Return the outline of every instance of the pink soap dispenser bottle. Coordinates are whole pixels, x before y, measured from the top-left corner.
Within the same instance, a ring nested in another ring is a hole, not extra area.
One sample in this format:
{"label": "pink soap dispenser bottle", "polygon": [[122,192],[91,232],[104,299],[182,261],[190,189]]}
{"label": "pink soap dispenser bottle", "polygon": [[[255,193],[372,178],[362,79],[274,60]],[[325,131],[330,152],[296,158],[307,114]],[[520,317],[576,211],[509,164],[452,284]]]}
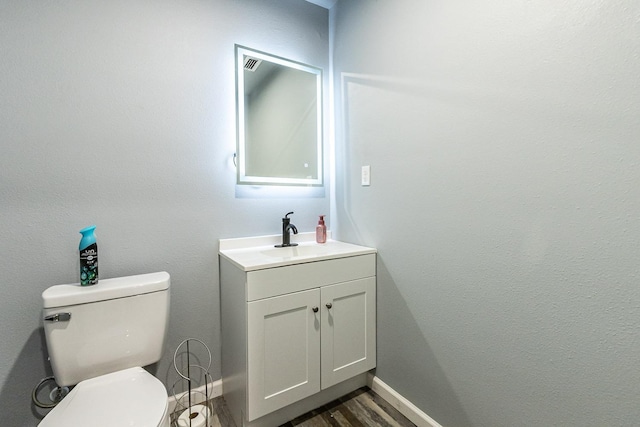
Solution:
{"label": "pink soap dispenser bottle", "polygon": [[326,242],[326,228],[324,220],[325,215],[320,215],[318,224],[316,227],[316,242],[321,244]]}

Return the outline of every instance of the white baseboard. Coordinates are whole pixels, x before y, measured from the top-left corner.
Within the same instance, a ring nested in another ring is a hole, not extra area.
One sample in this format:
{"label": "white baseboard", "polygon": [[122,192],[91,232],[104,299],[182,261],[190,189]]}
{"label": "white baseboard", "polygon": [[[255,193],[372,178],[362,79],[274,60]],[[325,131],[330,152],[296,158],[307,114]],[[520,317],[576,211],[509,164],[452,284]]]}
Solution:
{"label": "white baseboard", "polygon": [[393,389],[377,377],[371,374],[368,374],[368,385],[371,389],[395,408],[418,427],[442,427],[440,424],[430,417]]}
{"label": "white baseboard", "polygon": [[[204,384],[203,386],[193,389],[191,394],[192,400],[192,404],[198,404],[204,402],[206,399],[206,390]],[[209,399],[216,397],[222,396],[222,381],[221,379],[208,384]],[[177,405],[177,401],[176,396],[172,395],[168,397],[169,413],[173,413],[175,410]],[[186,392],[178,394],[178,398],[183,402],[185,397],[188,400],[186,396]]]}

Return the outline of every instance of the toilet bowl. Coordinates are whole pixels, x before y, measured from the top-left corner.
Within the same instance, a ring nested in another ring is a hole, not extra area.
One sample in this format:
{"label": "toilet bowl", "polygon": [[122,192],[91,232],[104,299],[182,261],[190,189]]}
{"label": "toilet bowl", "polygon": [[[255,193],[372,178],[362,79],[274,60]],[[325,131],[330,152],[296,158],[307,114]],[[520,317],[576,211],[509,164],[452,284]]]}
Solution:
{"label": "toilet bowl", "polygon": [[71,391],[45,418],[38,426],[43,427],[80,426],[103,427],[133,426],[138,427],[170,427],[170,415],[168,411],[168,401],[165,387],[159,380],[140,367],[135,367],[83,381],[76,385]]}
{"label": "toilet bowl", "polygon": [[42,420],[39,427],[125,427],[169,427],[168,398],[164,384],[141,367],[158,362],[163,354],[168,322],[170,277],[166,271],[141,275],[101,280],[94,286],[81,286],[77,284],[52,286],[43,292],[43,318],[46,342],[56,383],[60,386],[75,386]]}

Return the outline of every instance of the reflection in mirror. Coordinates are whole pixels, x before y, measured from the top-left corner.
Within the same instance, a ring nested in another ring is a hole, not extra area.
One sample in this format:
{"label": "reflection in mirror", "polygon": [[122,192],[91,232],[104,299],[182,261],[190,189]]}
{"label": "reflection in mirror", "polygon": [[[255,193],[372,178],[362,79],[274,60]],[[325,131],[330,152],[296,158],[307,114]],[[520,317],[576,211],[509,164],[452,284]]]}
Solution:
{"label": "reflection in mirror", "polygon": [[266,184],[318,186],[323,184],[322,139],[322,73],[320,69],[236,45],[237,92],[238,184],[262,185]]}

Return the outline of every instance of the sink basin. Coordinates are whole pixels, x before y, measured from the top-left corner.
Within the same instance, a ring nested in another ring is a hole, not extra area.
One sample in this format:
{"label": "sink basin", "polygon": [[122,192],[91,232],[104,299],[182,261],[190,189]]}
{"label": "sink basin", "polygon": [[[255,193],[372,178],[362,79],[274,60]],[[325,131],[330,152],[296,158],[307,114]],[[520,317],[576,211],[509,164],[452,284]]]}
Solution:
{"label": "sink basin", "polygon": [[325,244],[316,244],[315,239],[315,233],[301,233],[295,236],[299,246],[279,247],[273,247],[281,242],[281,235],[267,236],[261,236],[252,238],[220,239],[219,254],[245,271],[249,271],[301,263],[305,263],[337,258],[342,258],[367,254],[376,253],[375,249],[329,239]]}
{"label": "sink basin", "polygon": [[293,246],[278,248],[274,248],[261,251],[262,254],[268,257],[281,258],[304,257],[325,255],[330,252],[329,248],[323,245],[317,245]]}

